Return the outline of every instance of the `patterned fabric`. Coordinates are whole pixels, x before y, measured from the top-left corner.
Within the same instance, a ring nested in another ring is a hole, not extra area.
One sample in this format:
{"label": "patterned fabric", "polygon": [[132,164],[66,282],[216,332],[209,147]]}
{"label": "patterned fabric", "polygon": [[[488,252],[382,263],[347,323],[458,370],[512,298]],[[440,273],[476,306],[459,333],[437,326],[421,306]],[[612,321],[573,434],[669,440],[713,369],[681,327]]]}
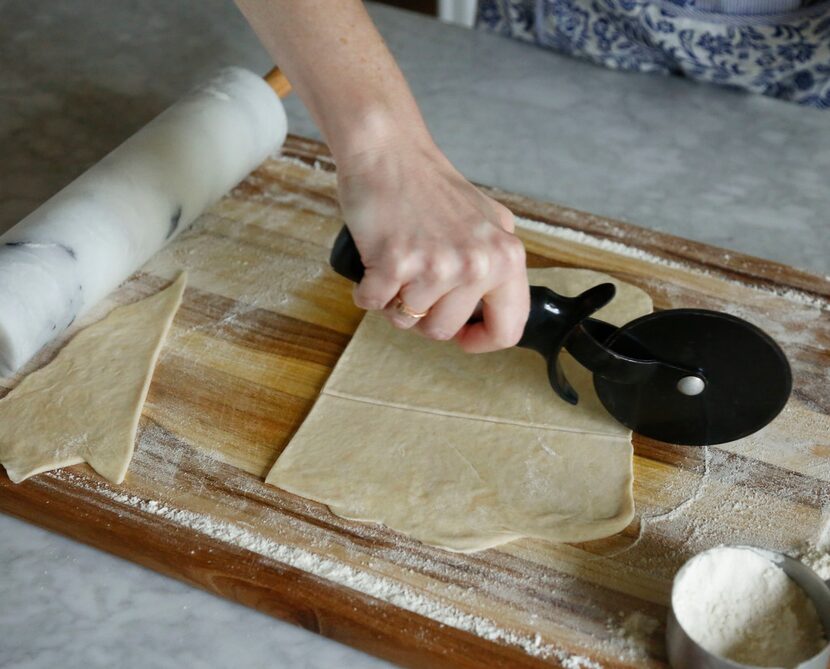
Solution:
{"label": "patterned fabric", "polygon": [[[824,109],[830,108],[830,0],[794,0],[777,0],[777,8],[785,7],[789,10],[770,13],[771,0],[479,0],[477,24],[480,28],[587,59],[610,68],[651,72],[678,73],[694,79],[735,87]],[[714,5],[722,11],[710,11]]]}

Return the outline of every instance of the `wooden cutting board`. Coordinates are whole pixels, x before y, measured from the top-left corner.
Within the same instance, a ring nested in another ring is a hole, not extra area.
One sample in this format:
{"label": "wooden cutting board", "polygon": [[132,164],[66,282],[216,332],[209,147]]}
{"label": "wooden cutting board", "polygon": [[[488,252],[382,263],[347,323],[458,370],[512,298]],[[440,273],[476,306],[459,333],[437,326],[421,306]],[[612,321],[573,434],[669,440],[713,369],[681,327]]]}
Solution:
{"label": "wooden cutting board", "polygon": [[[374,654],[409,667],[664,667],[664,624],[671,578],[681,563],[697,551],[726,541],[792,551],[820,535],[823,509],[830,509],[830,281],[783,266],[491,189],[490,193],[528,220],[521,231],[532,267],[558,265],[599,269],[646,289],[658,307],[703,307],[728,311],[762,326],[784,346],[794,367],[795,392],[784,414],[757,435],[730,444],[705,448],[666,446],[635,437],[636,519],[623,533],[605,540],[567,546],[526,539],[469,556],[427,547],[384,528],[336,518],[325,507],[263,484],[265,475],[304,418],[362,316],[350,301],[350,285],[327,268],[328,249],[339,227],[332,162],[322,144],[290,137],[282,158],[270,160],[77,325],[93,323],[111,308],[155,292],[186,268],[191,280],[154,376],[138,434],[135,456],[123,486],[109,484],[84,465],[42,474],[15,486],[0,472],[0,509]],[[57,342],[32,362],[24,373],[47,362],[61,344]],[[21,376],[0,381],[0,396],[17,383]]]}

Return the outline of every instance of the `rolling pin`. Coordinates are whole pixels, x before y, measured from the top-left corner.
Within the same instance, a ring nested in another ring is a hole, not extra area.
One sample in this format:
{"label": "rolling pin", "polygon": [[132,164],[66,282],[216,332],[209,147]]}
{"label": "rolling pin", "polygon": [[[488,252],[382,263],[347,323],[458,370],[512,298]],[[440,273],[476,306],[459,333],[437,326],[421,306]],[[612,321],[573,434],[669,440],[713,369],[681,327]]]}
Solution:
{"label": "rolling pin", "polygon": [[226,68],[182,98],[0,237],[0,376],[11,374],[94,304],[107,295],[283,144],[287,130],[286,114],[279,98],[288,94],[291,86],[276,67],[264,79],[244,68]]}

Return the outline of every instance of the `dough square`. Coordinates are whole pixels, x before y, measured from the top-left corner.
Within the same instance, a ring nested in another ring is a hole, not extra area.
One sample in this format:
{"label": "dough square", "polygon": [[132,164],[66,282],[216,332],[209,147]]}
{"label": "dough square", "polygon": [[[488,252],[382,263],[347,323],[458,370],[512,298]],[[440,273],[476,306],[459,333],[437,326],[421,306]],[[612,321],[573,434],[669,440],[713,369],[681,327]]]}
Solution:
{"label": "dough square", "polygon": [[[267,482],[293,493],[327,504],[336,515],[356,520],[378,522],[432,545],[460,552],[478,551],[525,536],[557,541],[584,541],[606,537],[623,529],[633,518],[631,432],[605,413],[594,391],[590,374],[571,359],[564,361],[567,375],[581,396],[576,408],[556,398],[548,382],[544,361],[534,352],[516,349],[478,356],[467,355],[451,344],[435,343],[392,328],[376,313],[365,317],[307,418],[270,472]],[[618,285],[618,297],[597,316],[619,325],[651,311],[651,300],[643,291],[592,271],[554,268],[529,272],[531,283],[545,285],[568,296],[608,279]]]}

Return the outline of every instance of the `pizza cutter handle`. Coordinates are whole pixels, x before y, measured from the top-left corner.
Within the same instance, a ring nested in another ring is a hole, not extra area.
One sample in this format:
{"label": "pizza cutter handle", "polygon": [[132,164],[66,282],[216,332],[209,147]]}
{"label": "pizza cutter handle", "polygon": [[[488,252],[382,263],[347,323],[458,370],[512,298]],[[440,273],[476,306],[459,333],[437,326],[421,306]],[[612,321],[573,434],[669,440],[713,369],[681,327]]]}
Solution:
{"label": "pizza cutter handle", "polygon": [[360,283],[364,277],[365,269],[358,250],[351,234],[347,227],[343,226],[335,239],[330,256],[330,263],[332,267],[338,274],[355,283]]}
{"label": "pizza cutter handle", "polygon": [[[531,306],[528,320],[520,346],[541,351],[540,347],[549,348],[551,322],[571,322],[567,327],[568,331],[584,317],[609,301],[614,296],[614,287],[610,284],[604,284],[601,297],[594,292],[595,299],[590,300],[592,307],[575,309],[575,304],[585,305],[585,299],[568,298],[560,295],[546,288],[535,286],[531,288]],[[347,227],[343,226],[335,239],[330,256],[330,264],[337,273],[355,283],[360,283],[364,277],[365,269],[353,238]],[[477,310],[469,322],[476,322],[480,320],[480,310]]]}

